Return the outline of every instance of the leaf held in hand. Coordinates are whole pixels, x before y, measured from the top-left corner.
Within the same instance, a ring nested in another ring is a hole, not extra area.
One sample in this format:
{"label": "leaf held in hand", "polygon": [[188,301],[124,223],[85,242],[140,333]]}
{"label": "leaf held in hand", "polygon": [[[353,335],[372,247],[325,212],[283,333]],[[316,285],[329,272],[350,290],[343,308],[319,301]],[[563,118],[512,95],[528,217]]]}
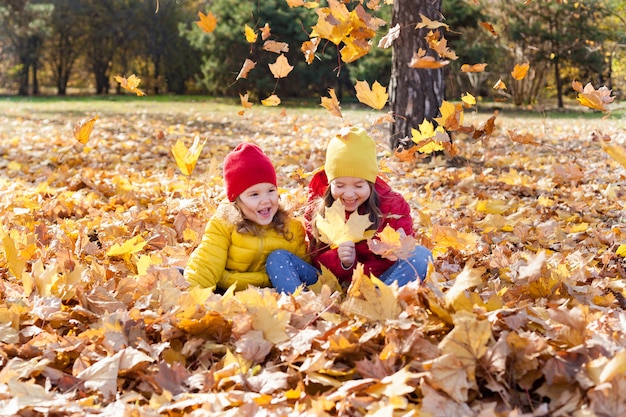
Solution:
{"label": "leaf held in hand", "polygon": [[335,248],[340,244],[347,241],[358,242],[367,238],[366,234],[367,228],[373,224],[369,219],[368,215],[361,215],[354,211],[346,222],[345,208],[340,200],[335,200],[331,207],[327,207],[323,217],[319,213],[316,218],[316,225],[320,234],[320,239],[325,243],[329,244],[331,248]]}

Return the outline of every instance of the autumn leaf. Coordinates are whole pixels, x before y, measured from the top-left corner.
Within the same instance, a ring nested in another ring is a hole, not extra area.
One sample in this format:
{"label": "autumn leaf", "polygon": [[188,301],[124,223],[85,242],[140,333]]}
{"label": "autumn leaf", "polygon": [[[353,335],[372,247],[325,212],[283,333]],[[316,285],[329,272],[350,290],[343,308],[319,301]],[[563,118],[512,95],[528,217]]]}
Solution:
{"label": "autumn leaf", "polygon": [[462,105],[453,103],[446,100],[444,100],[441,105],[439,109],[441,116],[434,119],[440,126],[449,131],[458,130],[463,122],[464,113],[462,107]]}
{"label": "autumn leaf", "polygon": [[340,200],[335,200],[331,206],[326,208],[323,216],[318,213],[316,217],[316,225],[320,233],[320,240],[328,244],[334,249],[341,243],[350,241],[354,242],[358,242],[367,238],[366,232],[368,228],[372,223],[369,219],[369,215],[362,215],[355,211],[346,219],[346,215],[345,208]]}
{"label": "autumn leaf", "polygon": [[240,101],[243,108],[244,109],[239,112],[240,116],[244,114],[245,110],[252,108],[253,104],[248,100],[249,98],[249,94],[247,91],[246,94],[242,95],[243,94],[239,94],[240,98]]}
{"label": "autumn leaf", "polygon": [[617,144],[613,144],[604,142],[601,142],[601,146],[604,151],[612,158],[625,168],[626,168],[626,150],[624,147]]}
{"label": "autumn leaf", "polygon": [[281,102],[280,98],[277,95],[273,94],[271,95],[265,99],[261,100],[262,105],[270,107],[274,106],[278,106]]}
{"label": "autumn leaf", "polygon": [[260,29],[261,33],[261,37],[264,41],[268,39],[271,35],[271,29],[269,25],[270,24],[266,22],[264,26]]}
{"label": "autumn leaf", "polygon": [[522,144],[540,145],[535,136],[527,132],[519,133],[513,130],[507,129],[507,134],[511,140],[511,141]]}
{"label": "autumn leaf", "polygon": [[279,54],[280,53],[287,53],[289,50],[289,46],[287,43],[283,42],[279,42],[271,40],[268,40],[264,42],[263,46],[263,50]]}
{"label": "autumn leaf", "polygon": [[254,30],[253,28],[246,24],[244,27],[244,34],[247,42],[250,43],[255,43],[257,39],[258,35]]}
{"label": "autumn leaf", "polygon": [[317,47],[320,43],[320,37],[316,37],[302,43],[301,50],[305,58],[306,64],[311,64],[314,60]]}
{"label": "autumn leaf", "polygon": [[572,81],[572,88],[579,93],[577,96],[577,101],[582,105],[590,108],[596,110],[607,112],[608,110],[606,106],[614,101],[615,97],[611,95],[612,91],[605,86],[603,86],[596,90],[591,83],[586,84],[584,88],[583,88],[581,83],[577,81]]}
{"label": "autumn leaf", "polygon": [[493,89],[498,90],[503,90],[507,89],[507,88],[504,82],[500,79],[494,84]]}
{"label": "autumn leaf", "polygon": [[471,94],[469,93],[465,93],[461,98],[463,105],[468,108],[473,106],[476,105],[477,102],[475,97]]}
{"label": "autumn leaf", "polygon": [[449,64],[451,62],[448,60],[440,60],[435,57],[415,52],[411,60],[408,65],[412,68],[427,69],[436,69],[441,68]]}
{"label": "autumn leaf", "polygon": [[330,88],[329,91],[330,98],[328,97],[321,97],[321,105],[329,111],[333,115],[338,117],[343,118],[341,110],[340,104],[336,95],[334,89]]}
{"label": "autumn leaf", "polygon": [[122,256],[135,253],[141,251],[145,246],[147,242],[140,236],[136,236],[127,240],[121,245],[116,243],[107,251],[106,256],[112,257],[115,256]]}
{"label": "autumn leaf", "polygon": [[290,65],[286,57],[282,53],[273,64],[268,64],[271,71],[275,78],[279,78],[278,79],[286,77],[293,69],[294,67]]}
{"label": "autumn leaf", "polygon": [[467,64],[463,64],[461,67],[461,71],[463,72],[470,73],[474,73],[483,72],[488,64],[486,63],[480,63],[471,65]]}
{"label": "autumn leaf", "polygon": [[98,118],[97,115],[92,118],[87,120],[82,121],[74,126],[73,131],[74,138],[83,145],[87,144],[95,124]]}
{"label": "autumn leaf", "polygon": [[434,21],[430,19],[424,15],[420,13],[420,16],[421,20],[415,27],[415,29],[427,28],[430,29],[438,29],[442,27],[446,29],[450,28],[449,27],[448,25],[440,21]]}
{"label": "autumn leaf", "polygon": [[525,78],[528,72],[529,68],[530,68],[529,63],[526,63],[522,64],[516,64],[512,72],[511,73],[512,77],[516,80],[521,80]]}
{"label": "autumn leaf", "polygon": [[348,289],[346,298],[341,305],[341,309],[345,313],[358,315],[376,321],[383,321],[397,319],[402,310],[392,287],[388,286],[374,276],[368,277],[363,271],[363,264],[358,264],[354,271],[351,284]]}
{"label": "autumn leaf", "polygon": [[371,90],[367,81],[357,81],[355,87],[357,94],[357,98],[360,102],[378,110],[382,109],[388,101],[388,95],[386,91],[386,88],[379,84],[378,81],[374,81]]}
{"label": "autumn leaf", "polygon": [[409,258],[415,249],[417,243],[414,237],[406,235],[402,229],[398,230],[393,229],[390,225],[386,225],[382,231],[376,234],[374,238],[368,239],[368,246],[373,253],[393,261],[397,261],[399,259],[405,260]]}
{"label": "autumn leaf", "polygon": [[172,146],[171,151],[178,167],[184,175],[191,176],[200,155],[207,139],[201,142],[199,135],[195,135],[193,145],[188,149],[185,145],[182,139],[178,139],[175,145]]}
{"label": "autumn leaf", "polygon": [[479,22],[480,25],[487,30],[495,37],[499,36],[498,35],[493,25],[487,22],[481,21],[483,22]]}
{"label": "autumn leaf", "polygon": [[242,78],[246,79],[249,72],[256,66],[256,62],[253,61],[249,59],[246,59],[236,79],[238,80]]}
{"label": "autumn leaf", "polygon": [[127,78],[127,79],[121,76],[117,75],[114,77],[116,81],[120,83],[121,87],[129,91],[134,93],[138,96],[144,96],[145,94],[143,91],[137,88],[142,80],[133,74]]}
{"label": "autumn leaf", "polygon": [[214,14],[210,11],[206,16],[203,12],[199,11],[198,14],[199,19],[196,23],[198,27],[199,27],[206,33],[210,33],[214,31],[217,25],[217,20]]}
{"label": "autumn leaf", "polygon": [[390,28],[389,32],[381,38],[378,44],[378,47],[386,49],[392,46],[393,42],[399,37],[400,33],[400,24],[396,24],[394,27]]}
{"label": "autumn leaf", "polygon": [[452,286],[445,294],[444,299],[447,307],[456,311],[461,311],[468,307],[470,312],[472,307],[472,302],[468,306],[466,302],[465,291],[472,287],[475,287],[483,283],[482,277],[485,272],[485,268],[473,268],[475,262],[471,261],[465,265],[463,270],[456,277]]}

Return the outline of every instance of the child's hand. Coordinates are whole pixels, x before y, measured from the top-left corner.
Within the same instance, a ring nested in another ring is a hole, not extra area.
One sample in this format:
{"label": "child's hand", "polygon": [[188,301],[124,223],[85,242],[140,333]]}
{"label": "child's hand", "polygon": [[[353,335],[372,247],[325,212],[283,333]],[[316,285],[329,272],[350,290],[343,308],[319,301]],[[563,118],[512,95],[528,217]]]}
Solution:
{"label": "child's hand", "polygon": [[356,259],[355,243],[351,241],[340,243],[337,248],[337,253],[340,260],[345,268],[350,268],[354,263]]}

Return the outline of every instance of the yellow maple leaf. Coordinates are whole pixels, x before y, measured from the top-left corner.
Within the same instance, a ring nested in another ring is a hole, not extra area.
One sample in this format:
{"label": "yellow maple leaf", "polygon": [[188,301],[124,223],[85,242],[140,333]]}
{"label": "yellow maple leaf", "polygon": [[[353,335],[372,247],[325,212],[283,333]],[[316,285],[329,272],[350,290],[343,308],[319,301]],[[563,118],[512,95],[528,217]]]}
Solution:
{"label": "yellow maple leaf", "polygon": [[511,73],[512,77],[517,80],[521,80],[525,78],[528,72],[529,68],[529,63],[526,63],[522,64],[517,64],[515,65],[513,70]]}
{"label": "yellow maple leaf", "polygon": [[136,236],[127,240],[121,245],[116,243],[107,251],[106,256],[112,257],[115,256],[122,256],[135,253],[141,251],[147,243],[141,236]]}
{"label": "yellow maple leaf", "polygon": [[271,106],[278,106],[281,102],[280,98],[277,95],[273,94],[261,101],[262,105],[270,107]]}
{"label": "yellow maple leaf", "polygon": [[345,313],[355,314],[376,321],[396,320],[402,311],[395,290],[374,276],[369,277],[364,272],[362,264],[358,264],[353,273],[352,283],[348,289],[346,299],[341,305],[341,310]]}
{"label": "yellow maple leaf", "polygon": [[244,32],[246,40],[248,43],[252,43],[256,42],[258,35],[254,30],[253,28],[246,24],[244,28]]}
{"label": "yellow maple leaf", "polygon": [[341,48],[340,53],[342,61],[346,63],[354,62],[359,58],[365,55],[369,52],[371,48],[371,44],[367,41],[363,39],[344,38],[343,40],[344,46]]}
{"label": "yellow maple leaf", "polygon": [[278,79],[286,77],[293,69],[294,67],[290,65],[286,57],[282,53],[273,64],[268,64],[270,70],[274,76],[274,78],[278,78]]}
{"label": "yellow maple leaf", "polygon": [[462,102],[464,106],[468,108],[473,106],[476,105],[477,102],[475,97],[471,94],[469,93],[467,93],[461,97]]}
{"label": "yellow maple leaf", "polygon": [[447,130],[458,130],[461,125],[463,121],[464,113],[461,105],[459,104],[457,105],[451,102],[444,100],[441,105],[439,109],[441,116],[434,119],[440,126]]}
{"label": "yellow maple leaf", "polygon": [[191,176],[206,140],[200,142],[200,138],[197,134],[192,145],[188,150],[182,139],[178,139],[175,145],[172,146],[171,150],[177,165],[184,175]]}
{"label": "yellow maple leaf", "polygon": [[132,74],[127,78],[117,75],[113,78],[120,83],[121,87],[129,91],[134,93],[138,96],[143,96],[146,94],[142,90],[138,89],[141,79]]}
{"label": "yellow maple leaf", "polygon": [[360,102],[378,110],[382,109],[385,105],[388,99],[388,95],[385,87],[378,83],[378,81],[374,81],[371,90],[368,81],[357,81],[355,87],[357,94],[357,98]]}
{"label": "yellow maple leaf", "polygon": [[343,118],[341,111],[340,103],[339,102],[334,89],[330,88],[329,90],[330,98],[326,97],[321,97],[321,105],[329,111],[333,115],[338,117]]}
{"label": "yellow maple leaf", "polygon": [[609,156],[622,165],[622,167],[626,168],[626,149],[622,146],[616,144],[612,144],[601,142],[601,147]]}
{"label": "yellow maple leaf", "polygon": [[210,11],[206,16],[203,12],[199,11],[198,14],[199,19],[200,20],[196,21],[197,26],[201,28],[204,32],[209,33],[213,32],[215,29],[217,24],[217,20],[214,14]]}
{"label": "yellow maple leaf", "polygon": [[465,291],[470,288],[477,286],[483,283],[482,276],[485,272],[485,268],[473,268],[474,263],[473,260],[466,264],[462,272],[457,275],[451,288],[444,294],[444,300],[448,308],[452,308],[457,311],[460,311],[464,309],[467,303],[464,302],[467,297],[465,295]]}
{"label": "yellow maple leaf", "polygon": [[335,248],[340,244],[347,241],[358,242],[367,238],[366,231],[372,223],[369,219],[368,215],[361,215],[356,211],[350,214],[346,222],[345,208],[340,200],[335,200],[331,207],[326,207],[325,211],[323,216],[318,213],[316,217],[316,225],[320,234],[320,239],[325,243],[329,244],[331,248]]}
{"label": "yellow maple leaf", "polygon": [[73,130],[73,134],[75,139],[82,144],[86,144],[91,134],[96,121],[98,119],[97,115],[92,118],[85,121],[82,121],[74,126]]}

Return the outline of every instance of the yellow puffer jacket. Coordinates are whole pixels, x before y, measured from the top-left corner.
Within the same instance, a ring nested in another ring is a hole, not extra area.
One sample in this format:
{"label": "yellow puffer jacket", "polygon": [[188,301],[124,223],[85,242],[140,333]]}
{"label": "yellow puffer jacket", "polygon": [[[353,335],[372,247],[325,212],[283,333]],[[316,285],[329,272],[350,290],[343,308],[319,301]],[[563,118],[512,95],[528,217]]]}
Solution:
{"label": "yellow puffer jacket", "polygon": [[306,260],[305,230],[302,223],[295,219],[290,219],[288,228],[292,235],[292,239],[288,240],[280,233],[270,227],[265,228],[263,236],[254,236],[237,232],[235,224],[221,216],[215,215],[210,220],[207,225],[201,242],[191,255],[184,273],[186,280],[192,285],[197,285],[203,287],[218,287],[222,289],[227,289],[235,283],[237,291],[245,289],[250,285],[261,287],[270,287],[271,283],[265,270],[267,256],[276,249],[285,249]]}

